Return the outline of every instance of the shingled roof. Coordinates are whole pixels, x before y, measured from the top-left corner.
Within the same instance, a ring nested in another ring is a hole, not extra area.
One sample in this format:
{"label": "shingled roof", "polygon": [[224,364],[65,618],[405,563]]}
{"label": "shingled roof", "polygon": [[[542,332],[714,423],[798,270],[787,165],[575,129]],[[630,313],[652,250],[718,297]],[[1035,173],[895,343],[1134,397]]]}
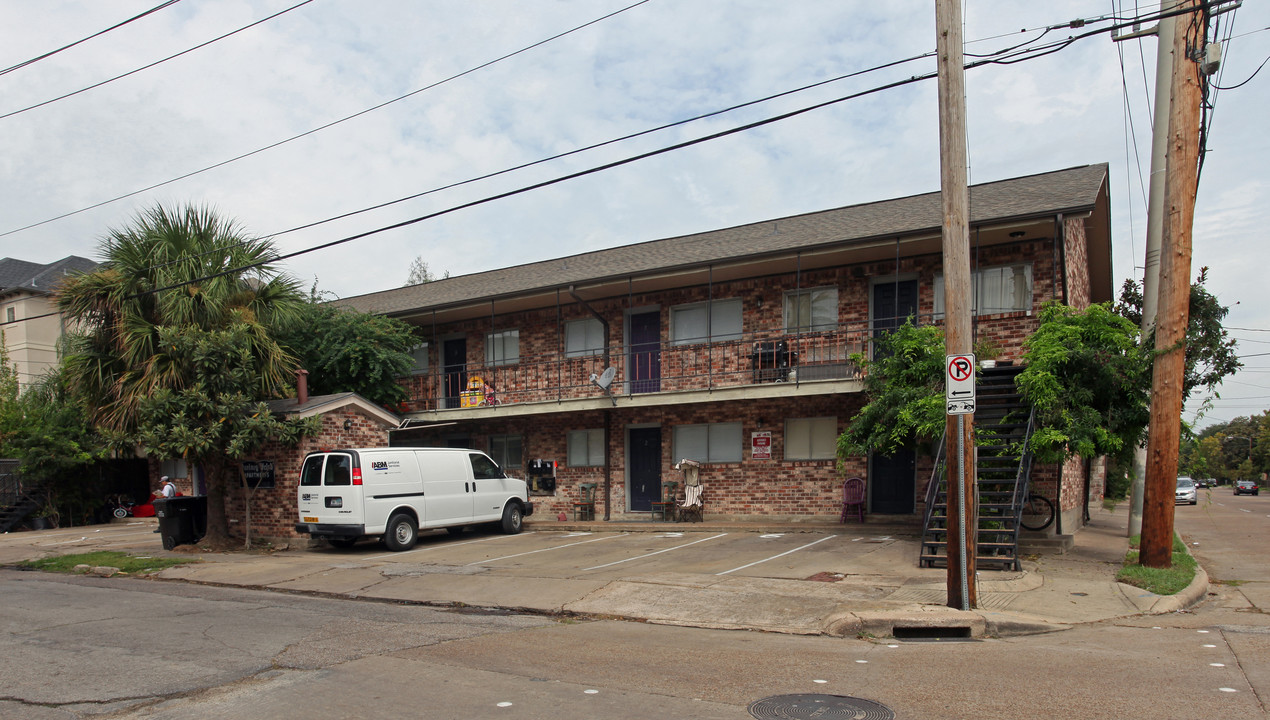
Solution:
{"label": "shingled roof", "polygon": [[92,271],[98,265],[95,261],[73,255],[48,264],[35,263],[11,258],[0,259],[0,292],[24,291],[45,294],[51,293],[65,275]]}
{"label": "shingled roof", "polygon": [[[942,207],[939,191],[902,198],[862,204],[671,238],[662,239],[444,279],[422,284],[342,299],[334,304],[376,314],[396,314],[457,305],[489,298],[528,293],[611,278],[644,275],[729,260],[918,234],[938,233],[942,225]],[[1093,210],[1107,180],[1108,166],[1103,163],[976,185],[970,188],[971,225],[987,224]]]}

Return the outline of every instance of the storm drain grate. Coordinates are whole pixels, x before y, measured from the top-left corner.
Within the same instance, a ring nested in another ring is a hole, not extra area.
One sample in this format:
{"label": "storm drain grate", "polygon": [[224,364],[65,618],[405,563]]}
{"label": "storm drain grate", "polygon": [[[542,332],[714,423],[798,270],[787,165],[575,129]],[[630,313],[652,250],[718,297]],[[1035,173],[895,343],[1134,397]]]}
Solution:
{"label": "storm drain grate", "polygon": [[849,718],[853,720],[893,720],[896,716],[888,707],[872,701],[854,697],[819,694],[792,694],[773,696],[753,702],[748,709],[752,716],[761,720],[772,718],[783,720],[797,720],[817,718]]}

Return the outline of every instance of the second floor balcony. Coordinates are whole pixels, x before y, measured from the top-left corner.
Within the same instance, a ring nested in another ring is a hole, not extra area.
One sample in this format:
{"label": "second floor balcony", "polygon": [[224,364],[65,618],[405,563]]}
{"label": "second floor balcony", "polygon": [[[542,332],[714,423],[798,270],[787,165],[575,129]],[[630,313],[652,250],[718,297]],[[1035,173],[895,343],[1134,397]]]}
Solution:
{"label": "second floor balcony", "polygon": [[520,357],[513,362],[446,364],[401,380],[410,395],[399,412],[417,417],[423,413],[432,419],[559,412],[563,403],[581,409],[611,406],[610,396],[623,404],[633,403],[653,405],[717,399],[858,391],[861,374],[852,354],[867,352],[872,330],[862,327],[796,334],[747,333],[705,343],[654,343],[610,347],[608,353],[598,350],[586,354],[562,352]]}

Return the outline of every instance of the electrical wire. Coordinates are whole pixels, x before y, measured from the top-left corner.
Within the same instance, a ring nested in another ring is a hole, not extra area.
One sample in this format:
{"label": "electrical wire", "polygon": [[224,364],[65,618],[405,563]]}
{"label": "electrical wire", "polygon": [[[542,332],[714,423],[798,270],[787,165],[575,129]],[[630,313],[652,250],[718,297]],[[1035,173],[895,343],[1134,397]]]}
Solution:
{"label": "electrical wire", "polygon": [[179,2],[181,0],[168,0],[159,5],[139,14],[86,37],[12,66],[0,70],[0,75],[7,74],[45,59],[114,30],[140,19]]}
{"label": "electrical wire", "polygon": [[[167,286],[143,291],[130,297],[138,297],[178,288],[231,274],[237,274],[388,231],[404,227],[465,209],[521,194],[692,146],[729,136],[785,120],[836,104],[937,77],[936,71],[892,82],[697,138],[685,141],[537,183],[478,199],[396,223],[288,253],[276,255],[265,260]],[[1128,24],[1118,24],[1111,27],[1078,35],[1045,48],[1026,51],[1013,50],[1004,57],[992,57],[965,64],[966,70],[993,64],[1011,64],[1052,54],[1084,38],[1123,29]]]}
{"label": "electrical wire", "polygon": [[138,73],[168,61],[187,54],[261,24],[308,4],[314,0],[303,0],[297,4],[259,20],[210,40],[177,53],[135,69],[77,90],[27,107],[0,115],[1,120],[72,97],[115,81]]}
{"label": "electrical wire", "polygon": [[69,217],[189,178],[275,148],[335,126],[457,79],[538,47],[644,4],[652,0],[640,0],[635,3],[491,60],[381,103],[290,137],[185,174],[41,221],[0,233],[0,238]]}

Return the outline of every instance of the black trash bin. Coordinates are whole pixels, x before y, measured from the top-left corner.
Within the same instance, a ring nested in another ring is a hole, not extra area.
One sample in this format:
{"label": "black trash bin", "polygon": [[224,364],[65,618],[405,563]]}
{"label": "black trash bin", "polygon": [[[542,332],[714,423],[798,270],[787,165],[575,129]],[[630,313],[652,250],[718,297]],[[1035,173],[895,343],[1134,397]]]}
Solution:
{"label": "black trash bin", "polygon": [[159,524],[159,530],[164,550],[171,550],[178,545],[194,544],[206,534],[206,521],[207,509],[206,496],[179,496],[177,497],[155,499],[154,505]]}

